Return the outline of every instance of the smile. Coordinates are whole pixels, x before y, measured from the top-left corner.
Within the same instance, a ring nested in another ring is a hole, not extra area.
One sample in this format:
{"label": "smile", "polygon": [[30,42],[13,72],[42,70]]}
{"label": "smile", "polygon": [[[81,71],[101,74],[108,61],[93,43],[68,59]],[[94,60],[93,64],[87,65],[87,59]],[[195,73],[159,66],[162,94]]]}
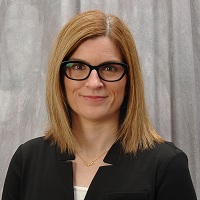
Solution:
{"label": "smile", "polygon": [[101,101],[105,99],[107,97],[105,96],[100,96],[86,95],[81,96],[86,100],[93,101]]}

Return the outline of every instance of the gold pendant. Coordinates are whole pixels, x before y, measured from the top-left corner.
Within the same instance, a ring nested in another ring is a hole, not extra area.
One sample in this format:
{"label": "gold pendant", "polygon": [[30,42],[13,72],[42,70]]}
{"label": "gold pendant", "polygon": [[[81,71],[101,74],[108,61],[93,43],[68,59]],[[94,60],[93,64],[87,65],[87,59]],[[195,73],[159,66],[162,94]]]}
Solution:
{"label": "gold pendant", "polygon": [[93,161],[89,163],[85,162],[83,163],[88,167],[94,164],[94,161]]}

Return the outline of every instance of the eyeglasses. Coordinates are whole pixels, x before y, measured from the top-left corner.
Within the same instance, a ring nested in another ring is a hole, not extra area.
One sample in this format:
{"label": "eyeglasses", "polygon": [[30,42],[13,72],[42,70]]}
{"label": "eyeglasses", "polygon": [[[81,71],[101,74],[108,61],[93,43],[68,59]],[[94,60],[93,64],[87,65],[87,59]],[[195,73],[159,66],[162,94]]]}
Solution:
{"label": "eyeglasses", "polygon": [[80,61],[76,61],[70,60],[72,61],[64,61],[61,63],[61,67],[64,72],[65,76],[70,79],[74,80],[79,81],[87,79],[90,75],[92,70],[96,70],[100,79],[105,80],[103,81],[113,82],[121,80],[126,73],[127,69],[128,69],[128,65],[124,63],[113,62],[109,62],[103,63],[97,66],[93,66]]}

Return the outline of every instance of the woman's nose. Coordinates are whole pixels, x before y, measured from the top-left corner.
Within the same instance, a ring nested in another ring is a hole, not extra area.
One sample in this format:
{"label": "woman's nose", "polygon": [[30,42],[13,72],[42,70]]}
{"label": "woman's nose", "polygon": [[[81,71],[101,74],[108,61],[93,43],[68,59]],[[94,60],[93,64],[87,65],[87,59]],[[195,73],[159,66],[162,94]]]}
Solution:
{"label": "woman's nose", "polygon": [[103,84],[101,80],[98,75],[97,71],[96,70],[92,70],[89,77],[86,79],[87,83],[86,81],[86,86],[89,87],[94,88],[98,88],[103,86]]}

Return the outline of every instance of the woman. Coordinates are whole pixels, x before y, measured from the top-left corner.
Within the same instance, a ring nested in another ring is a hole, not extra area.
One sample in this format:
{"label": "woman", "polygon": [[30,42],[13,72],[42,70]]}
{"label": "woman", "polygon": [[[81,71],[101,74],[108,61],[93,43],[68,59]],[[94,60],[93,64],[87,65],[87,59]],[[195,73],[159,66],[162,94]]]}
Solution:
{"label": "woman", "polygon": [[45,138],[34,139],[20,146],[13,157],[7,173],[2,200],[35,200],[44,199],[53,200],[76,199],[99,200],[103,199],[172,200],[197,200],[188,168],[187,158],[185,154],[171,143],[164,141],[155,131],[151,125],[148,118],[145,104],[142,77],[136,48],[130,32],[120,19],[112,15],[106,15],[99,11],[88,11],[74,17],[60,32],[55,43],[50,60],[47,77],[47,106],[49,115],[50,127],[46,134]]}

